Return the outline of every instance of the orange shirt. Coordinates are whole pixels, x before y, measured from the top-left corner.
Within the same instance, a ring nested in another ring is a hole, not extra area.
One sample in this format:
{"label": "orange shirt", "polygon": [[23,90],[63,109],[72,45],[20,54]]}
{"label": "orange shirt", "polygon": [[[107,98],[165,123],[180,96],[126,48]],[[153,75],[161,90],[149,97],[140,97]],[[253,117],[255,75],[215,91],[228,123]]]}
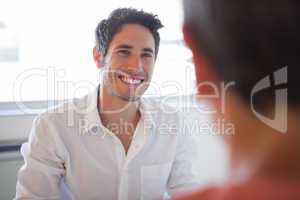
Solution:
{"label": "orange shirt", "polygon": [[269,180],[253,179],[253,180],[240,184],[233,185],[229,183],[222,187],[213,187],[200,191],[191,194],[183,195],[173,200],[300,200],[300,180],[292,181],[273,181]]}

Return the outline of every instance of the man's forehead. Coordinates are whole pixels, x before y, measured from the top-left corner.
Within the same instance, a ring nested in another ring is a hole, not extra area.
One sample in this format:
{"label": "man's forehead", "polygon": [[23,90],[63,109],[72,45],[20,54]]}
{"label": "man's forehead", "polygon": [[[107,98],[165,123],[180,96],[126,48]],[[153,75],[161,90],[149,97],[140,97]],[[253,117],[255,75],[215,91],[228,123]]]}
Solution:
{"label": "man's forehead", "polygon": [[141,25],[135,24],[124,24],[117,33],[113,36],[112,41],[112,42],[116,42],[132,44],[137,43],[137,42],[142,44],[143,43],[150,45],[153,45],[154,43],[154,38],[152,34],[149,29]]}
{"label": "man's forehead", "polygon": [[149,51],[154,52],[155,46],[154,42],[144,40],[140,42],[135,40],[131,40],[130,38],[123,38],[119,39],[117,37],[114,41],[113,39],[110,45],[110,49],[135,49],[145,51]]}

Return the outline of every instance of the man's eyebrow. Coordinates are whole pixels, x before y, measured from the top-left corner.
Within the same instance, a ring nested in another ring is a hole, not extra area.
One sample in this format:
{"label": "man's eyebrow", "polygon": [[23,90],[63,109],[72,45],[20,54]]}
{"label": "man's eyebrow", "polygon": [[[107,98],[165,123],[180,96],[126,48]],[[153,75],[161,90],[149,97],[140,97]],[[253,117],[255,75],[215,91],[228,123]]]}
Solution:
{"label": "man's eyebrow", "polygon": [[125,44],[120,44],[122,45],[119,45],[115,48],[118,49],[132,49],[133,47],[129,45]]}
{"label": "man's eyebrow", "polygon": [[[119,45],[115,48],[118,49],[130,49],[134,48],[130,45],[124,44],[120,44],[122,45]],[[144,53],[145,52],[148,52],[153,54],[154,52],[155,51],[151,48],[143,48]]]}

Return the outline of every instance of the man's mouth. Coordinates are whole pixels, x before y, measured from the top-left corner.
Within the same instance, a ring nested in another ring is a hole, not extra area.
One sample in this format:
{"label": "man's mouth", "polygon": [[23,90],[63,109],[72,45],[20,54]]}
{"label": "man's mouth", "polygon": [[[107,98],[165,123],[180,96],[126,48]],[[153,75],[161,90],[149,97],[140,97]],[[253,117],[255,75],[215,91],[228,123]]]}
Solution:
{"label": "man's mouth", "polygon": [[131,85],[137,85],[141,84],[144,80],[144,77],[140,76],[132,75],[127,75],[126,73],[126,75],[122,73],[123,74],[119,74],[117,75],[118,77],[123,83]]}

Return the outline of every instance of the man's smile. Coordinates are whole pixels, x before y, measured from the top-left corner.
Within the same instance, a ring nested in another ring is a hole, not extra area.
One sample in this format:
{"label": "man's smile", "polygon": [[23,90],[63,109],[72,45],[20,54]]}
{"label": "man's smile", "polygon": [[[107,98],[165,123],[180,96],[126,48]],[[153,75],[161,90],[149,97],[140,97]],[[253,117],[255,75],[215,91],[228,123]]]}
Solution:
{"label": "man's smile", "polygon": [[124,83],[128,85],[138,85],[142,83],[145,79],[145,77],[140,75],[134,75],[123,72],[116,72],[116,74],[117,78],[118,78]]}

